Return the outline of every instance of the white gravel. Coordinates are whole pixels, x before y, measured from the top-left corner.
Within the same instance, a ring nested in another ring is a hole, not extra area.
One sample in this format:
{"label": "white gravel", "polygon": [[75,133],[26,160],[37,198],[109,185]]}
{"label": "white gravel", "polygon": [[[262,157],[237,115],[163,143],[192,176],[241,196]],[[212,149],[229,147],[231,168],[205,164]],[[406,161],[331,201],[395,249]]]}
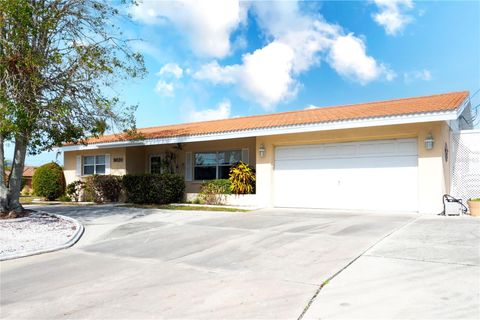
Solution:
{"label": "white gravel", "polygon": [[38,251],[52,249],[63,245],[69,241],[76,233],[77,227],[74,222],[44,213],[32,212],[29,216],[15,219],[10,219],[0,220],[0,259],[4,258],[8,256],[17,255],[21,256]]}

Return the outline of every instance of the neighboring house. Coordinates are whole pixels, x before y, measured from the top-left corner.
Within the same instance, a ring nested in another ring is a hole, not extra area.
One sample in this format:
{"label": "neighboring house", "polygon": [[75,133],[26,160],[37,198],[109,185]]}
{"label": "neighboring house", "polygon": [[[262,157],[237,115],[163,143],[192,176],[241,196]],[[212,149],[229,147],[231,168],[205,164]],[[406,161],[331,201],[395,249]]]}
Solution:
{"label": "neighboring house", "polygon": [[[30,166],[24,166],[24,168],[22,178],[24,182],[24,186],[29,186],[27,187],[32,188],[32,182],[33,174],[35,173],[36,167]],[[5,174],[6,177],[8,177],[10,173],[10,171],[6,171]]]}
{"label": "neighboring house", "polygon": [[177,161],[176,169],[185,176],[187,193],[197,193],[202,182],[210,179],[227,178],[229,166],[240,160],[256,167],[257,179],[255,202],[258,206],[293,207],[391,211],[411,211],[425,213],[439,213],[442,209],[442,195],[449,190],[450,178],[448,153],[451,133],[467,127],[471,114],[468,92],[455,92],[428,96],[254,116],[138,129],[141,139],[121,134],[89,139],[86,145],[63,145],[65,174],[68,183],[90,174],[115,174],[159,172],[161,159],[171,152],[175,152]]}
{"label": "neighboring house", "polygon": [[27,186],[30,188],[32,188],[32,179],[36,169],[36,167],[30,166],[25,166],[23,172],[22,178],[23,178],[25,182],[25,186]]}

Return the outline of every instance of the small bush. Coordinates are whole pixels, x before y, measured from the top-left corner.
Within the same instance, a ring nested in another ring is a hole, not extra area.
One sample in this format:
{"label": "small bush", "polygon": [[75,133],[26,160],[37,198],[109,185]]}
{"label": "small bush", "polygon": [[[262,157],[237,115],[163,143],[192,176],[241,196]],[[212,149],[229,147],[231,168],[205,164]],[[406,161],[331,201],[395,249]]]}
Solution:
{"label": "small bush", "polygon": [[201,189],[200,188],[200,193],[198,197],[201,202],[211,205],[221,205],[225,203],[226,201],[226,195],[224,191],[224,185],[219,184],[215,183],[203,183]]}
{"label": "small bush", "polygon": [[32,184],[35,194],[42,197],[46,198],[48,200],[54,200],[61,196],[65,194],[65,180],[62,168],[56,163],[52,162],[44,165],[36,169],[32,179]]}
{"label": "small bush", "polygon": [[139,204],[159,204],[176,203],[182,201],[184,197],[185,184],[183,176],[176,174],[164,173],[166,174],[128,174],[123,177],[122,181],[126,195],[126,201]]}
{"label": "small bush", "polygon": [[69,196],[63,195],[58,198],[58,200],[62,202],[71,202],[71,198]]}
{"label": "small bush", "polygon": [[78,202],[84,191],[85,187],[85,182],[84,182],[80,180],[77,180],[67,185],[66,190],[67,195],[71,198],[70,199],[76,201],[74,202]]}
{"label": "small bush", "polygon": [[203,187],[208,185],[210,186],[214,186],[218,187],[219,193],[224,194],[231,194],[231,184],[230,180],[226,179],[217,179],[215,180],[211,180],[203,183],[202,186]]}
{"label": "small bush", "polygon": [[121,177],[113,175],[94,175],[90,176],[86,179],[84,193],[85,191],[85,197],[87,201],[92,201],[96,203],[113,202],[118,202],[122,189]]}
{"label": "small bush", "polygon": [[33,190],[27,185],[25,186],[24,186],[21,192],[21,195],[24,196],[29,196],[33,194]]}
{"label": "small bush", "polygon": [[231,167],[229,179],[231,183],[231,189],[232,193],[237,194],[250,194],[255,193],[255,185],[256,177],[254,168],[240,161],[240,162],[235,165]]}

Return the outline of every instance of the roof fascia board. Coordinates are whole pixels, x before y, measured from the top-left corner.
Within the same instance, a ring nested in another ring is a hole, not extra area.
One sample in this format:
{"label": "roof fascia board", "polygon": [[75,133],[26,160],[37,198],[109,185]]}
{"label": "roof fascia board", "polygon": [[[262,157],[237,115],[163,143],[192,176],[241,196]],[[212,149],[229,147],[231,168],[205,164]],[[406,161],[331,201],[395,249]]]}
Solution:
{"label": "roof fascia board", "polygon": [[344,129],[392,125],[416,123],[442,121],[454,120],[458,118],[458,109],[452,111],[420,114],[364,119],[351,120],[287,126],[267,128],[253,129],[218,133],[199,135],[183,136],[167,138],[159,138],[140,140],[113,142],[85,145],[75,145],[60,147],[64,151],[70,151],[100,149],[104,148],[125,147],[141,146],[196,142],[218,140],[264,136],[297,133]]}
{"label": "roof fascia board", "polygon": [[457,109],[457,118],[459,118],[464,111],[467,106],[468,105],[470,104],[470,100],[468,96],[463,100],[463,101],[461,105]]}

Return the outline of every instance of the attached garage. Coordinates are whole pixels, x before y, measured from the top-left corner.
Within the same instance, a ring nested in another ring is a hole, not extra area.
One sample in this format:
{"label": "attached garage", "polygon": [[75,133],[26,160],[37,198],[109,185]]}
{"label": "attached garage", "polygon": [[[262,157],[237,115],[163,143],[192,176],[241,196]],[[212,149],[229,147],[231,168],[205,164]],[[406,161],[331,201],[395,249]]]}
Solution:
{"label": "attached garage", "polygon": [[417,139],[394,139],[343,143],[281,146],[275,147],[274,180],[274,206],[286,207],[371,210],[402,211],[418,211],[418,162]]}

